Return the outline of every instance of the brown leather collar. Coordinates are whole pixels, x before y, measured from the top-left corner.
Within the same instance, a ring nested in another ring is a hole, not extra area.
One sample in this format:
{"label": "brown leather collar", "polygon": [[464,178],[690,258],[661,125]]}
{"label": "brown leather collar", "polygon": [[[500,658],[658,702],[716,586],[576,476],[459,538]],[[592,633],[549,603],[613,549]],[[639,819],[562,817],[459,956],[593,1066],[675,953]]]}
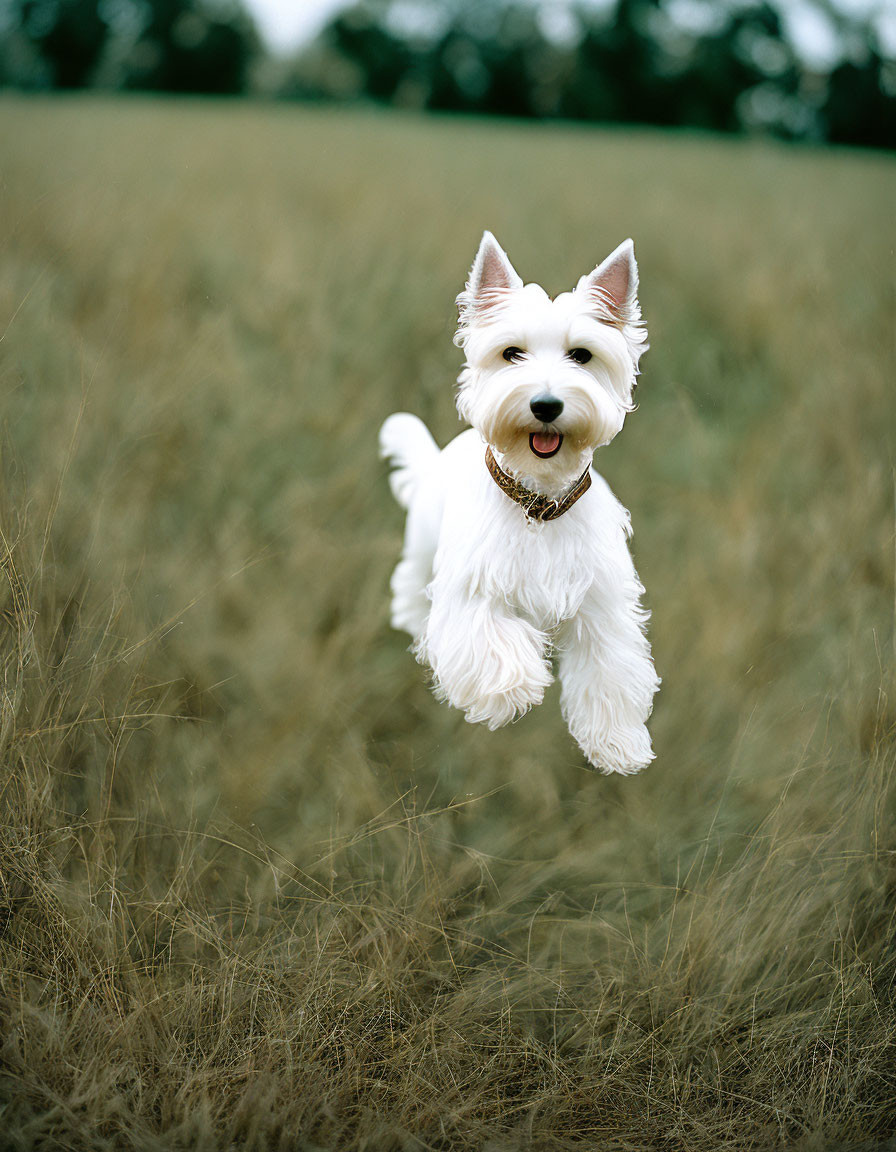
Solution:
{"label": "brown leather collar", "polygon": [[566,495],[559,501],[533,491],[511,477],[501,469],[492,452],[491,447],[487,445],[485,458],[488,469],[492,477],[504,493],[522,508],[531,519],[541,522],[553,520],[564,514],[591,486],[590,467],[586,469]]}

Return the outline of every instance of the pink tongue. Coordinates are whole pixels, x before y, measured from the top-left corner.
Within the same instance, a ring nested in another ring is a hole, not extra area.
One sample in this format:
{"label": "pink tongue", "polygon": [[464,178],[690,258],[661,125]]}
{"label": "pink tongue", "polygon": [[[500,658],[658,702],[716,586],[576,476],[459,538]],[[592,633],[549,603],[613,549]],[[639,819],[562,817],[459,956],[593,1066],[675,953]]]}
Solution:
{"label": "pink tongue", "polygon": [[556,432],[551,432],[547,433],[536,433],[532,435],[532,444],[536,451],[542,453],[549,453],[553,451],[558,447],[560,440],[560,435]]}

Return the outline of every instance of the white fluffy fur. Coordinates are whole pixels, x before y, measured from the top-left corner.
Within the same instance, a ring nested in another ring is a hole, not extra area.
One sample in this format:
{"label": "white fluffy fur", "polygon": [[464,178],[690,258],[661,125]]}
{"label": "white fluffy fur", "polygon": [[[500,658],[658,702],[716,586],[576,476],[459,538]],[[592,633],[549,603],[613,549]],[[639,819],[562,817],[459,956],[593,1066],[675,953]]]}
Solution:
{"label": "white fluffy fur", "polygon": [[[594,450],[616,436],[631,408],[639,355],[647,345],[637,300],[637,272],[631,240],[624,243],[572,291],[551,300],[539,285],[524,285],[490,232],[485,234],[465,289],[458,298],[460,320],[456,340],[466,355],[457,400],[459,413],[473,426],[440,451],[422,422],[406,412],[388,417],[380,433],[381,451],[392,463],[391,490],[408,513],[403,555],[392,577],[392,625],[411,634],[417,658],[431,666],[437,696],[465,712],[467,720],[498,728],[540,702],[552,678],[551,657],[556,656],[562,687],[561,706],[570,731],[592,765],[606,771],[633,773],[654,759],[646,723],[658,684],[644,630],[648,614],[639,606],[642,589],[628,552],[629,515],[593,469],[591,488],[561,518],[545,523],[535,522],[495,484],[484,463],[485,444],[490,444],[503,469],[535,491],[559,498],[590,464]],[[534,418],[529,401],[544,394],[563,401],[563,410],[549,426]],[[539,458],[530,447],[530,433],[562,433],[561,449],[550,459]],[[583,366],[568,356],[571,349],[587,349],[592,359]],[[509,347],[523,350],[511,363],[501,355]]]}

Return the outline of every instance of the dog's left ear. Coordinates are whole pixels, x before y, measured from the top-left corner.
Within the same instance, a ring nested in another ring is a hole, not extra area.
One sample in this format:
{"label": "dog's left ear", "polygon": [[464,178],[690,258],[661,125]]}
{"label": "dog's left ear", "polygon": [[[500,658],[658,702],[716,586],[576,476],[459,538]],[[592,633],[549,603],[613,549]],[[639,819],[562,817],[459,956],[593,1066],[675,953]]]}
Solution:
{"label": "dog's left ear", "polygon": [[637,296],[638,282],[638,270],[635,258],[633,240],[627,239],[621,244],[590,274],[582,277],[575,291],[592,297],[599,310],[608,313],[611,321],[623,324],[638,324],[641,318],[640,308]]}
{"label": "dog's left ear", "polygon": [[584,296],[597,319],[618,326],[624,338],[632,361],[634,373],[631,383],[633,389],[639,369],[640,358],[648,348],[647,333],[642,321],[638,294],[638,271],[632,239],[628,239],[620,245],[590,274],[582,277],[576,286],[576,293]]}

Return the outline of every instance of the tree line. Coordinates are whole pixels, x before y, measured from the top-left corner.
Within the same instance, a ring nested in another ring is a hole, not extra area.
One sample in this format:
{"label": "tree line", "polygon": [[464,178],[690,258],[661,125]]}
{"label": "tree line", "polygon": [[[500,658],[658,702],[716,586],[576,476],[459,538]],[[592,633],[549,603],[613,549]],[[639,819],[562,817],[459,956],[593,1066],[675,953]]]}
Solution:
{"label": "tree line", "polygon": [[689,127],[727,132],[764,130],[786,138],[896,148],[896,62],[886,56],[871,21],[849,18],[826,0],[816,3],[839,37],[840,59],[825,71],[807,64],[789,40],[779,5],[769,0],[698,0],[687,23],[667,0],[627,0],[546,10],[520,0],[360,0],[336,14],[313,42],[288,61],[269,58],[254,24],[238,0],[0,0],[0,84],[30,89],[99,87],[151,91],[264,95],[307,100],[360,100],[444,112]]}
{"label": "tree line", "polygon": [[253,22],[237,0],[220,0],[214,4],[203,0],[0,0],[0,84],[27,89],[77,89],[89,87],[187,93],[240,94],[250,89],[250,66],[261,52],[261,42]]}

